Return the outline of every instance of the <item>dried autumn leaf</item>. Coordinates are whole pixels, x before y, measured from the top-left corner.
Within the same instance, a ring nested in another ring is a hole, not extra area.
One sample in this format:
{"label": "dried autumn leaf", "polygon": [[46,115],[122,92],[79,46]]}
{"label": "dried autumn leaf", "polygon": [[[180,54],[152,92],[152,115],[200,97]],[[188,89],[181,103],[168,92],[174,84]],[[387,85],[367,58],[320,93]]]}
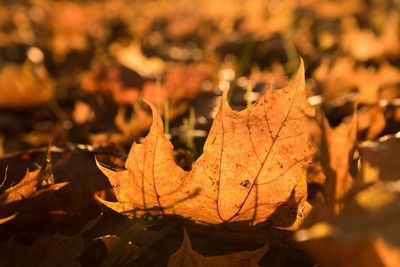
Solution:
{"label": "dried autumn leaf", "polygon": [[5,190],[0,196],[0,216],[7,216],[6,218],[2,218],[2,224],[14,218],[10,213],[15,212],[18,207],[19,202],[39,195],[45,192],[57,190],[65,186],[68,183],[61,183],[53,184],[49,186],[41,187],[41,184],[44,179],[43,175],[40,175],[42,169],[38,168],[37,170],[33,171],[27,171],[25,175],[19,183]]}
{"label": "dried autumn leaf", "polygon": [[4,154],[4,136],[2,135],[0,135],[0,158],[4,156],[5,152]]}
{"label": "dried autumn leaf", "polygon": [[[376,70],[371,67],[365,68],[367,67],[360,66],[356,68],[353,74],[353,78],[356,82],[358,89],[358,100],[362,103],[373,104],[379,102],[379,100],[384,99],[390,100],[390,95],[386,95],[390,92],[385,93],[384,90],[388,90],[392,87],[396,88],[396,84],[400,81],[400,71],[394,66],[387,62],[383,62]],[[392,97],[396,98],[396,93]]]}
{"label": "dried autumn leaf", "polygon": [[[360,109],[357,113],[357,136],[364,138],[368,140],[373,139],[378,137],[380,133],[384,130],[387,124],[385,114],[387,108],[377,105],[373,105]],[[343,127],[346,127],[350,130],[353,126],[353,120],[348,120],[343,123]]]}
{"label": "dried autumn leaf", "polygon": [[12,187],[7,189],[1,194],[0,199],[0,203],[3,205],[13,202],[21,200],[27,198],[35,192],[37,188],[37,182],[38,184],[37,178],[41,170],[39,167],[38,169],[37,169],[33,171],[27,171],[25,175],[20,182],[16,185]]}
{"label": "dried autumn leaf", "polygon": [[357,133],[357,116],[354,115],[351,126],[343,123],[334,129],[332,129],[327,119],[323,116],[318,116],[318,130],[314,130],[310,126],[311,134],[320,147],[321,155],[321,164],[325,174],[326,178],[324,186],[324,193],[328,210],[338,214],[343,209],[343,199],[345,195],[351,188],[353,184],[353,179],[349,171],[352,163],[355,148]]}
{"label": "dried autumn leaf", "polygon": [[[121,239],[121,238],[115,235],[108,235],[104,236],[98,237],[93,240],[96,242],[101,242],[103,245],[107,255],[108,254],[109,254],[118,243]],[[114,266],[117,266],[122,265],[123,262],[128,259],[128,258],[134,251],[138,249],[138,246],[134,245],[130,240],[123,250],[120,253],[118,257],[114,262]]]}
{"label": "dried autumn leaf", "polygon": [[290,226],[296,218],[298,207],[304,204],[307,195],[306,188],[305,167],[311,160],[313,150],[306,133],[306,115],[314,115],[314,110],[309,104],[305,96],[304,66],[302,62],[296,77],[289,86],[279,90],[268,89],[255,104],[238,113],[231,110],[227,98],[228,91],[224,92],[220,109],[214,121],[200,158],[193,164],[191,172],[185,172],[174,161],[172,144],[164,137],[162,120],[156,108],[150,104],[153,114],[153,122],[149,133],[142,144],[134,143],[125,164],[127,170],[116,172],[97,164],[113,185],[118,202],[110,202],[100,199],[102,203],[119,212],[139,216],[147,214],[178,215],[200,223],[215,224],[244,221],[255,224],[267,221],[277,227]]}
{"label": "dried autumn leaf", "polygon": [[388,13],[385,21],[386,23],[382,27],[380,34],[377,36],[372,30],[361,28],[357,25],[357,21],[355,17],[344,18],[342,21],[342,27],[343,31],[341,41],[341,45],[344,51],[351,55],[355,59],[361,61],[366,61],[370,59],[377,58],[388,55],[393,56],[398,56],[399,52],[399,28],[398,26],[400,18],[398,12]]}
{"label": "dried autumn leaf", "polygon": [[400,181],[390,182],[379,183],[364,190],[355,195],[355,198],[348,202],[342,214],[334,219],[330,218],[324,218],[309,228],[298,231],[295,235],[295,237],[313,257],[319,263],[323,266],[338,266],[342,267],[347,266],[364,266],[368,267],[379,266],[388,266],[392,267],[399,266],[400,262],[400,233],[398,229],[400,218],[398,215],[400,211]]}
{"label": "dried autumn leaf", "polygon": [[27,199],[27,198],[38,195],[41,193],[52,190],[57,190],[66,185],[68,183],[59,183],[46,187],[38,189],[38,183],[42,182],[42,177],[39,177],[39,175],[41,168],[36,169],[38,170],[31,171],[27,171],[25,175],[20,182],[16,185],[7,189],[1,194],[0,199],[0,204],[4,205],[21,200]]}
{"label": "dried autumn leaf", "polygon": [[367,184],[370,183],[374,183],[380,180],[399,180],[400,166],[399,167],[400,158],[398,151],[400,151],[400,135],[399,133],[395,135],[387,135],[380,138],[376,141],[366,141],[360,144],[361,167],[360,174],[362,181]]}
{"label": "dried autumn leaf", "polygon": [[125,137],[134,138],[138,137],[147,130],[148,130],[151,124],[152,120],[151,116],[141,107],[137,103],[133,105],[134,112],[134,116],[132,116],[128,122],[125,118],[126,116],[126,109],[124,106],[120,106],[114,120],[114,122],[118,129],[122,132]]}
{"label": "dried autumn leaf", "polygon": [[200,254],[196,252],[192,249],[190,240],[185,229],[184,230],[184,236],[181,247],[175,253],[171,255],[169,260],[168,267],[204,267],[208,266],[212,267],[216,266],[221,267],[238,267],[242,266],[251,267],[255,267],[260,266],[256,263],[258,263],[267,251],[269,247],[267,244],[260,248],[254,251],[249,252],[249,251],[238,252],[227,255],[219,256],[205,257]]}
{"label": "dried autumn leaf", "polygon": [[215,71],[213,67],[208,64],[193,63],[188,65],[177,65],[170,68],[170,70],[166,73],[162,84],[158,85],[153,82],[148,82],[143,85],[143,98],[152,103],[155,103],[162,107],[166,104],[167,98],[175,105],[181,101],[190,100],[194,99],[198,94],[202,92],[202,83],[209,77],[211,73]]}
{"label": "dried autumn leaf", "polygon": [[334,19],[344,17],[346,17],[362,12],[365,8],[363,1],[358,0],[344,1],[337,1],[325,0],[321,1],[309,0],[305,0],[307,1],[302,1],[297,4],[303,8],[307,8],[315,14],[317,18]]}
{"label": "dried autumn leaf", "polygon": [[90,122],[94,120],[95,116],[94,110],[89,105],[82,101],[76,101],[72,116],[75,123],[82,125],[86,123]]}
{"label": "dried autumn leaf", "polygon": [[129,68],[136,71],[142,75],[149,76],[156,76],[160,75],[165,72],[166,66],[165,62],[159,58],[155,57],[148,58],[143,54],[141,46],[139,42],[132,42],[127,48],[118,43],[113,44],[111,52],[117,58],[120,63]]}
{"label": "dried autumn leaf", "polygon": [[[393,91],[392,87],[396,88],[396,82],[398,84],[400,72],[388,62],[384,62],[376,68],[372,67],[368,67],[356,63],[356,61],[348,57],[342,57],[333,61],[326,56],[313,74],[313,78],[318,82],[323,90],[321,92],[324,97],[326,102],[330,102],[337,98],[342,98],[356,88],[358,89],[357,99],[360,103],[371,104],[376,104],[381,98],[390,99],[395,98],[397,94],[392,92]],[[382,92],[383,89],[389,92]]]}
{"label": "dried autumn leaf", "polygon": [[353,78],[356,74],[355,68],[355,64],[354,60],[346,57],[337,58],[334,62],[326,56],[322,60],[320,65],[316,69],[313,74],[313,78],[320,84],[323,89],[321,93],[322,93],[326,102],[329,102],[342,95],[346,93],[355,87],[357,87],[357,80]]}
{"label": "dried autumn leaf", "polygon": [[289,79],[286,75],[285,70],[282,64],[277,61],[271,63],[271,71],[261,71],[259,67],[260,66],[256,66],[252,67],[250,75],[250,80],[257,81],[257,82],[261,81],[267,83],[265,84],[272,83],[278,87],[278,88],[282,88],[284,87],[289,83]]}
{"label": "dried autumn leaf", "polygon": [[35,65],[29,61],[26,61],[23,65],[19,66],[12,65],[8,65],[1,69],[0,74],[0,107],[5,108],[23,109],[44,104],[52,99],[54,92],[54,85],[46,69],[43,65]]}
{"label": "dried autumn leaf", "polygon": [[3,218],[0,219],[0,225],[12,220],[17,216],[17,214],[13,214],[13,215]]}
{"label": "dried autumn leaf", "polygon": [[83,233],[92,228],[99,220],[101,216],[98,217],[86,223],[86,224],[77,235],[70,237],[64,236],[58,233],[51,236],[40,239],[27,246],[19,244],[13,240],[9,240],[0,244],[0,265],[3,266],[81,266],[77,258],[82,253],[84,246],[84,241],[82,237]]}

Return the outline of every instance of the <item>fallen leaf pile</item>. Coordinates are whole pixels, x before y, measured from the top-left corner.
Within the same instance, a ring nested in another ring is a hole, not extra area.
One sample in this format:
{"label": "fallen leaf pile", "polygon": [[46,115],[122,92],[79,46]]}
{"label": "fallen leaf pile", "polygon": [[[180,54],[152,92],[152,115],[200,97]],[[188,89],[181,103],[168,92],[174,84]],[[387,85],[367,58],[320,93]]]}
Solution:
{"label": "fallen leaf pile", "polygon": [[131,1],[27,0],[23,1],[4,1],[0,5],[0,265],[9,266],[285,266],[400,266],[399,208],[400,88],[400,0],[295,1],[285,0],[221,0]]}

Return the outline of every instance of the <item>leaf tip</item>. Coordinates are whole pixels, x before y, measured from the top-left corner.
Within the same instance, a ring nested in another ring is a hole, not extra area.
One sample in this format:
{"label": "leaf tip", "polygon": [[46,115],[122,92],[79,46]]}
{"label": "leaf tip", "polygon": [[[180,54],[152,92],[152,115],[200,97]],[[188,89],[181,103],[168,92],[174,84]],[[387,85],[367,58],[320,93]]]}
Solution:
{"label": "leaf tip", "polygon": [[192,249],[191,244],[191,242],[189,236],[188,236],[186,228],[183,228],[183,240],[181,246],[181,247],[185,248]]}
{"label": "leaf tip", "polygon": [[135,206],[134,204],[130,203],[126,203],[114,202],[108,201],[103,199],[97,195],[94,195],[96,200],[97,201],[101,204],[102,204],[111,209],[119,213],[128,213],[133,211]]}
{"label": "leaf tip", "polygon": [[144,99],[142,101],[145,103],[150,107],[152,115],[152,121],[149,133],[148,134],[146,137],[150,135],[155,130],[156,133],[164,133],[164,125],[161,116],[160,112],[159,112],[157,107],[152,103]]}
{"label": "leaf tip", "polygon": [[294,81],[296,81],[300,83],[299,86],[300,87],[303,89],[305,89],[305,71],[304,62],[302,58],[300,57],[299,56],[300,64]]}

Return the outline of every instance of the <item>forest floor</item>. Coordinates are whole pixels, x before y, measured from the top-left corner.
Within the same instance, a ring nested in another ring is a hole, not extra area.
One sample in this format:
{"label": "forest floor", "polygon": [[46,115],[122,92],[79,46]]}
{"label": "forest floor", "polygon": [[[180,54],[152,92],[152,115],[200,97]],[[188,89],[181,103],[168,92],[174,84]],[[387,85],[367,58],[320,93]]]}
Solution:
{"label": "forest floor", "polygon": [[[299,1],[263,0],[94,1],[23,0],[3,2],[0,8],[0,265],[9,266],[100,266],[400,266],[400,236],[398,231],[400,207],[400,2],[396,0]],[[188,198],[176,200],[182,193],[180,187],[188,188]],[[177,177],[186,182],[169,191]],[[262,182],[275,184],[263,191]],[[243,209],[248,207],[252,214],[251,219]],[[277,179],[267,178],[277,172]],[[222,148],[215,150],[214,142]]]}

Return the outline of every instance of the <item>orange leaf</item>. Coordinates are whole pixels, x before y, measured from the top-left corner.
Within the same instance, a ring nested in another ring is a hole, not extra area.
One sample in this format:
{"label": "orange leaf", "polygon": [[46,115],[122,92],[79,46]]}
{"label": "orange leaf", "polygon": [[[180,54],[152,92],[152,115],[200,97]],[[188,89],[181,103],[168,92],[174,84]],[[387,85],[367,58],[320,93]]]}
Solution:
{"label": "orange leaf", "polygon": [[0,88],[0,108],[24,109],[42,105],[50,101],[54,94],[54,85],[45,67],[41,64],[37,65],[32,64],[30,61],[26,61],[25,63],[19,66],[11,65],[7,65],[0,70],[0,82],[2,86]]}
{"label": "orange leaf", "polygon": [[[333,130],[325,116],[317,116],[318,129],[311,130],[311,134],[320,148],[321,154],[321,164],[326,176],[326,180],[324,186],[324,192],[326,200],[326,205],[329,211],[339,214],[343,207],[343,200],[345,196],[353,186],[353,179],[350,173],[350,169],[352,164],[353,156],[355,150],[357,130],[357,117],[355,113],[352,120],[352,124],[341,124]],[[310,126],[310,130],[314,127],[313,122]]]}
{"label": "orange leaf", "polygon": [[366,184],[378,182],[380,180],[384,181],[387,180],[399,180],[400,167],[399,164],[400,160],[400,156],[398,152],[400,148],[400,133],[393,135],[386,135],[375,141],[371,140],[366,141],[360,144],[361,164],[360,176],[362,180],[362,182]]}
{"label": "orange leaf", "polygon": [[305,167],[310,161],[313,148],[308,141],[306,126],[306,115],[313,115],[314,111],[307,101],[305,94],[304,67],[302,62],[297,75],[289,86],[279,90],[268,89],[255,104],[240,112],[233,112],[228,103],[226,90],[223,95],[221,107],[214,121],[200,158],[194,163],[190,172],[183,171],[174,161],[172,144],[163,135],[163,125],[160,115],[154,106],[150,104],[153,114],[153,122],[149,133],[142,144],[134,143],[125,164],[127,170],[118,173],[98,165],[114,187],[118,202],[109,202],[99,199],[103,203],[116,211],[139,216],[147,214],[178,215],[200,223],[215,224],[244,221],[253,224],[269,221],[274,226],[283,227],[291,225],[296,218],[297,210],[304,204],[307,194],[306,190]]}

